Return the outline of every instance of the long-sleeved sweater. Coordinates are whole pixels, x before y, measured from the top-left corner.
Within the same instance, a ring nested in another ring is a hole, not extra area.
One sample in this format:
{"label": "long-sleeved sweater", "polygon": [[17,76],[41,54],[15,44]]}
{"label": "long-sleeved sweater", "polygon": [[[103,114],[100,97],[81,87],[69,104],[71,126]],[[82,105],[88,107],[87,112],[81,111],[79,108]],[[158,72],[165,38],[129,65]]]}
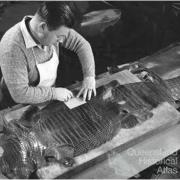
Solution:
{"label": "long-sleeved sweater", "polygon": [[[51,49],[49,48],[42,49],[39,45],[37,45],[31,36],[26,26],[26,20],[32,17],[26,16],[23,20],[15,25],[7,31],[1,40],[0,45],[0,66],[2,71],[3,77],[3,81],[7,88],[12,98],[16,103],[20,103],[31,104],[41,103],[52,100],[54,96],[54,87],[43,87],[35,86],[35,84],[38,80],[39,76],[38,71],[36,65],[36,58],[38,61],[38,63],[42,63],[48,61],[52,53],[44,49]],[[62,46],[71,50],[75,52],[78,56],[82,66],[84,77],[95,76],[95,71],[94,58],[90,44],[78,33],[72,29],[67,29],[67,31],[63,37]],[[55,44],[58,53],[59,46]],[[35,58],[32,49],[32,47],[36,55]]]}

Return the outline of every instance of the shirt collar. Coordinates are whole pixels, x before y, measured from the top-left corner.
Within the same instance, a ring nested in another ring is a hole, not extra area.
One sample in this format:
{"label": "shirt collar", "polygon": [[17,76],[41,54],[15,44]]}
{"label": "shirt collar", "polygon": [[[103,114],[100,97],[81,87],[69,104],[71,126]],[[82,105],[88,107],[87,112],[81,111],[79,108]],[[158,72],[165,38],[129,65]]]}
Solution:
{"label": "shirt collar", "polygon": [[33,17],[31,16],[25,16],[21,22],[20,21],[20,26],[21,30],[25,43],[26,48],[31,48],[36,46],[40,47],[39,46],[34,40],[30,34],[27,28],[26,23],[25,24],[26,19],[31,18]]}

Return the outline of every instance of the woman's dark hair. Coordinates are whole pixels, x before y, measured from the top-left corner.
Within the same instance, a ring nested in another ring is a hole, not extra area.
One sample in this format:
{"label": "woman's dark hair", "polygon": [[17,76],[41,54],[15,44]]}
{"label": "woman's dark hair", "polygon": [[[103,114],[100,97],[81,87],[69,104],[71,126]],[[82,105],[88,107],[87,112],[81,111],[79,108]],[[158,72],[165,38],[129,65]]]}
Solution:
{"label": "woman's dark hair", "polygon": [[71,28],[74,24],[75,19],[75,15],[68,2],[58,1],[51,2],[49,1],[45,1],[47,2],[43,2],[39,9],[38,8],[37,14],[46,22],[49,29],[50,30],[55,30],[59,28],[62,25],[66,26]]}

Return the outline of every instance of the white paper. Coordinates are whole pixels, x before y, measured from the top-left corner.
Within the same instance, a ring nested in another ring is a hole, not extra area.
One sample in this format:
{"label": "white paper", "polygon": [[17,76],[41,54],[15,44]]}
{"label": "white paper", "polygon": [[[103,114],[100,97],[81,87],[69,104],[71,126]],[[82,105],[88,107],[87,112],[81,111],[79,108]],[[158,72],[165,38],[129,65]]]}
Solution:
{"label": "white paper", "polygon": [[64,102],[66,106],[70,109],[72,109],[86,103],[86,101],[84,101],[80,98],[75,97],[71,99],[66,102]]}

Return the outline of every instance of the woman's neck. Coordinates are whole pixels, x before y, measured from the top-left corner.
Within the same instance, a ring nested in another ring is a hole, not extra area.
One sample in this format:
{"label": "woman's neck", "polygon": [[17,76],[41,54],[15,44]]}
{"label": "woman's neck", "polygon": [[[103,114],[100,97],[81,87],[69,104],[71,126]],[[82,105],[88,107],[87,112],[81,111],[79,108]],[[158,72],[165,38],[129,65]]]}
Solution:
{"label": "woman's neck", "polygon": [[35,23],[33,18],[27,23],[27,27],[29,32],[33,39],[36,43],[41,45],[41,41],[40,38],[39,38],[37,33],[35,32],[37,32],[36,23]]}

